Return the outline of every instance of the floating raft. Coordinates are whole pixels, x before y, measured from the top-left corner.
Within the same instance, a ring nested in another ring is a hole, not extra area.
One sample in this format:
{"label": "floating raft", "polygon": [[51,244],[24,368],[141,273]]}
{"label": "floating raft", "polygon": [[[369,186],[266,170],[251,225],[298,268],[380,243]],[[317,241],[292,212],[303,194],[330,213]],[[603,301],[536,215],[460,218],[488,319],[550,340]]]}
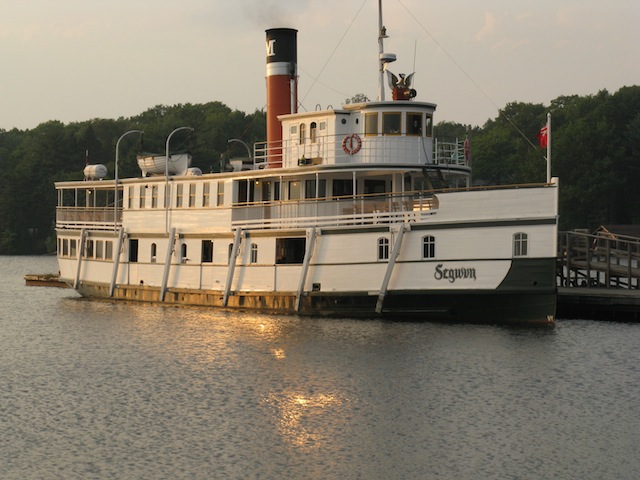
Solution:
{"label": "floating raft", "polygon": [[67,283],[60,281],[58,274],[28,274],[24,276],[26,286],[41,286],[63,288],[68,288],[69,286]]}

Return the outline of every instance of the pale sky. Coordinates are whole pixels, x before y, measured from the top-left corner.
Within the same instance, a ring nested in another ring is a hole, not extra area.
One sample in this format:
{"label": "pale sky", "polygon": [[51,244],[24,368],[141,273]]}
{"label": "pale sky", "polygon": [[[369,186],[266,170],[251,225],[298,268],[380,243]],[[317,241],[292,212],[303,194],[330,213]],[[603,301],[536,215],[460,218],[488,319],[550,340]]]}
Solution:
{"label": "pale sky", "polygon": [[[0,129],[30,129],[45,121],[79,122],[96,118],[131,117],[159,104],[222,102],[230,107],[250,113],[265,106],[265,29],[276,27],[298,28],[299,97],[305,110],[341,106],[345,99],[362,92],[374,100],[377,94],[377,0],[0,0]],[[589,95],[606,88],[611,94],[623,86],[640,85],[640,1],[636,0],[384,0],[384,21],[389,37],[384,48],[399,57],[388,69],[397,74],[415,72],[413,87],[419,92],[416,100],[437,103],[436,119],[481,126],[509,102],[517,101],[547,104],[560,95]]]}

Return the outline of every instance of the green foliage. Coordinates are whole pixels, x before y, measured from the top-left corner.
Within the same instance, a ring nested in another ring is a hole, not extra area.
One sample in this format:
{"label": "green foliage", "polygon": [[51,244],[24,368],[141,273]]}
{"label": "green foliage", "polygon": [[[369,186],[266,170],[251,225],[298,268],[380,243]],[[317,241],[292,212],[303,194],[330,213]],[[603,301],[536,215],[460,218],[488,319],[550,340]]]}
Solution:
{"label": "green foliage", "polygon": [[621,224],[640,223],[640,198],[635,191],[640,182],[640,86],[622,88],[612,96],[606,90],[590,96],[563,96],[553,100],[548,108],[538,104],[511,103],[507,105],[498,118],[488,121],[472,140],[473,173],[475,183],[501,184],[544,181],[546,173],[546,150],[538,147],[536,135],[545,124],[547,112],[552,114],[551,142],[552,150],[552,175],[560,178],[559,212],[561,229],[582,228],[594,229],[603,224]]}

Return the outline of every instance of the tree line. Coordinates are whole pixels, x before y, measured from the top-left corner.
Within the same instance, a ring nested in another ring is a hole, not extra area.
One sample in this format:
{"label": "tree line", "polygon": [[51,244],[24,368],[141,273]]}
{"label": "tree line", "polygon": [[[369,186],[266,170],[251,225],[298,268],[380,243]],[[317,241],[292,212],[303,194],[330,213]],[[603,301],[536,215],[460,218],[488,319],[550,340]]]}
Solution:
{"label": "tree line", "polygon": [[[593,229],[604,224],[640,224],[640,196],[634,191],[640,183],[640,85],[622,88],[613,94],[604,90],[594,95],[558,97],[549,105],[515,102],[507,104],[495,119],[490,119],[482,126],[469,127],[455,122],[440,122],[435,127],[436,136],[443,139],[469,136],[474,184],[511,184],[546,181],[546,151],[537,145],[536,135],[546,122],[547,112],[552,114],[552,175],[560,178],[560,229],[586,228]],[[53,182],[65,180],[80,180],[86,162],[105,164],[111,175],[114,170],[116,140],[127,130],[144,130],[144,136],[128,135],[120,145],[118,169],[120,178],[140,175],[134,156],[141,151],[164,153],[166,137],[175,127],[188,126],[195,130],[177,132],[171,141],[171,151],[190,150],[196,165],[206,173],[224,169],[223,160],[233,148],[233,156],[245,156],[246,149],[236,142],[228,143],[231,138],[240,139],[250,145],[265,138],[265,113],[258,110],[251,114],[231,109],[218,101],[204,104],[159,105],[131,118],[99,119],[67,124],[51,120],[30,130],[0,130],[0,254],[37,254],[55,252],[55,217],[56,195]]]}

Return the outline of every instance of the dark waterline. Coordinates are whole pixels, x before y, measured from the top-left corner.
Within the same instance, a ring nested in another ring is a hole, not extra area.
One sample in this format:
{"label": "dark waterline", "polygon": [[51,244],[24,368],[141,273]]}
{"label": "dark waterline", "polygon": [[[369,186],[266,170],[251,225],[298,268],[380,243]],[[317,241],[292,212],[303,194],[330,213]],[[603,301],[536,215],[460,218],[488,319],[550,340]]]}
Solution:
{"label": "dark waterline", "polygon": [[23,274],[56,272],[55,257],[1,257],[0,368],[0,479],[258,478],[387,479],[398,478],[635,479],[640,469],[637,446],[640,442],[640,325],[579,320],[559,321],[554,329],[513,329],[488,326],[409,323],[254,315],[195,309],[80,300],[72,290],[24,287]]}

